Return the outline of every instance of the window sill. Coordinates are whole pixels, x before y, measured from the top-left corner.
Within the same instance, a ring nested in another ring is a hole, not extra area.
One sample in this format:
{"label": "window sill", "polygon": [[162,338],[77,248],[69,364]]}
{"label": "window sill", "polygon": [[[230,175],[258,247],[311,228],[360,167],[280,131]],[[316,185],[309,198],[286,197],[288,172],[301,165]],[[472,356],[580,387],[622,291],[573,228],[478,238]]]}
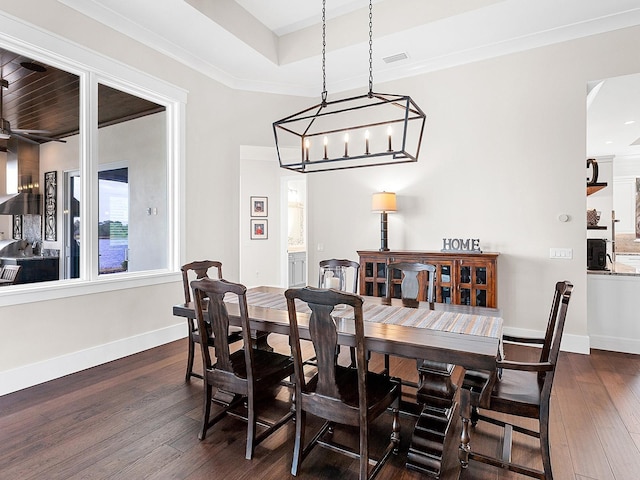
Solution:
{"label": "window sill", "polygon": [[93,281],[83,280],[70,280],[53,282],[33,283],[0,288],[0,307],[79,296],[126,289],[176,282],[182,281],[179,272],[164,272],[154,272],[123,276],[106,276]]}

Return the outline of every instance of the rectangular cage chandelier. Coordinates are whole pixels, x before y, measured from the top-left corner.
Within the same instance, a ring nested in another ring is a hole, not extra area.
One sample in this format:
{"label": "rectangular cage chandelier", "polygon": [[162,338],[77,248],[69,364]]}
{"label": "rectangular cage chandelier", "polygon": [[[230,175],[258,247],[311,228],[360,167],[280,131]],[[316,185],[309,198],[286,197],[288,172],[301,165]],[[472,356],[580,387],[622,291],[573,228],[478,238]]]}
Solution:
{"label": "rectangular cage chandelier", "polygon": [[425,114],[409,96],[393,94],[372,93],[345,99],[321,103],[273,123],[273,128],[280,167],[303,173],[412,162],[417,161],[425,123]]}
{"label": "rectangular cage chandelier", "polygon": [[326,51],[325,32],[325,1],[323,1],[322,21],[323,41],[322,57],[323,87],[321,103],[274,122],[273,129],[280,167],[302,173],[308,173],[412,162],[417,162],[423,135],[426,116],[417,104],[408,95],[374,93],[372,69],[372,1],[369,2],[369,90],[367,94],[333,101],[327,101],[325,62]]}

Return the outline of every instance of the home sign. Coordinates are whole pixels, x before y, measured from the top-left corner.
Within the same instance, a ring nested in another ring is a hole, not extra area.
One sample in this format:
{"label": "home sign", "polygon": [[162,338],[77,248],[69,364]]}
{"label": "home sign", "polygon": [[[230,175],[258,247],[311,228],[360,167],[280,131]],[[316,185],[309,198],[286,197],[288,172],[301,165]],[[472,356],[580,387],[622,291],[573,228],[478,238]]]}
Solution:
{"label": "home sign", "polygon": [[469,239],[447,238],[443,238],[443,245],[442,252],[466,252],[483,253],[480,249],[480,239]]}

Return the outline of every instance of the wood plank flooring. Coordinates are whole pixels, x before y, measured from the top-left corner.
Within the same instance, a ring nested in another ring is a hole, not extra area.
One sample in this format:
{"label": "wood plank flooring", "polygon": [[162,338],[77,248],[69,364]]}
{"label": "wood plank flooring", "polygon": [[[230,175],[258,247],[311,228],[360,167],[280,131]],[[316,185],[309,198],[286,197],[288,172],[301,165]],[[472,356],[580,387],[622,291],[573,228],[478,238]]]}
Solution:
{"label": "wood plank flooring", "polygon": [[[245,424],[235,418],[226,418],[211,429],[203,442],[197,439],[200,423],[202,393],[201,380],[184,383],[187,343],[181,340],[94,368],[11,394],[0,397],[0,479],[14,480],[43,479],[174,479],[277,480],[290,478],[294,425],[290,423],[258,447],[253,461],[244,460]],[[640,356],[594,350],[590,356],[562,353],[553,390],[551,422],[552,458],[555,480],[635,480],[640,477]],[[302,465],[301,479],[357,478],[357,461],[317,448]],[[525,477],[474,462],[463,472],[457,467],[457,437],[450,448],[454,451],[441,479],[484,480],[520,479]],[[414,419],[407,416],[402,419],[402,441],[400,451],[380,472],[378,479],[416,480],[429,477],[404,469]],[[471,434],[474,449],[494,453],[500,447],[497,427],[481,423]],[[514,460],[540,467],[535,442],[516,436]],[[385,415],[376,424],[373,435],[374,451],[388,439],[391,418]],[[393,358],[392,373],[415,379],[415,361]],[[523,346],[507,351],[508,358],[531,358],[537,353]],[[280,351],[288,351],[286,339],[273,336],[272,344]],[[382,358],[373,354],[371,368],[381,368]],[[284,404],[289,394],[284,390],[278,397]],[[346,438],[349,432],[336,432]]]}

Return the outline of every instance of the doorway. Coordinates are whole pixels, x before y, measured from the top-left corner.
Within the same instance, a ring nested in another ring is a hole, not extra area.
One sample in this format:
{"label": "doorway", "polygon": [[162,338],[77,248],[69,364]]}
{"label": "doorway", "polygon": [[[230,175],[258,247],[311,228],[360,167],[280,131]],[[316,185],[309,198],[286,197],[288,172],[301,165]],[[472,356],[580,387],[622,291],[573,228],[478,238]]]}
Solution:
{"label": "doorway", "polygon": [[281,207],[283,220],[281,237],[283,241],[282,250],[286,252],[286,260],[283,264],[282,275],[286,287],[300,287],[308,285],[308,265],[307,260],[308,256],[307,233],[307,184],[305,175],[281,177]]}

